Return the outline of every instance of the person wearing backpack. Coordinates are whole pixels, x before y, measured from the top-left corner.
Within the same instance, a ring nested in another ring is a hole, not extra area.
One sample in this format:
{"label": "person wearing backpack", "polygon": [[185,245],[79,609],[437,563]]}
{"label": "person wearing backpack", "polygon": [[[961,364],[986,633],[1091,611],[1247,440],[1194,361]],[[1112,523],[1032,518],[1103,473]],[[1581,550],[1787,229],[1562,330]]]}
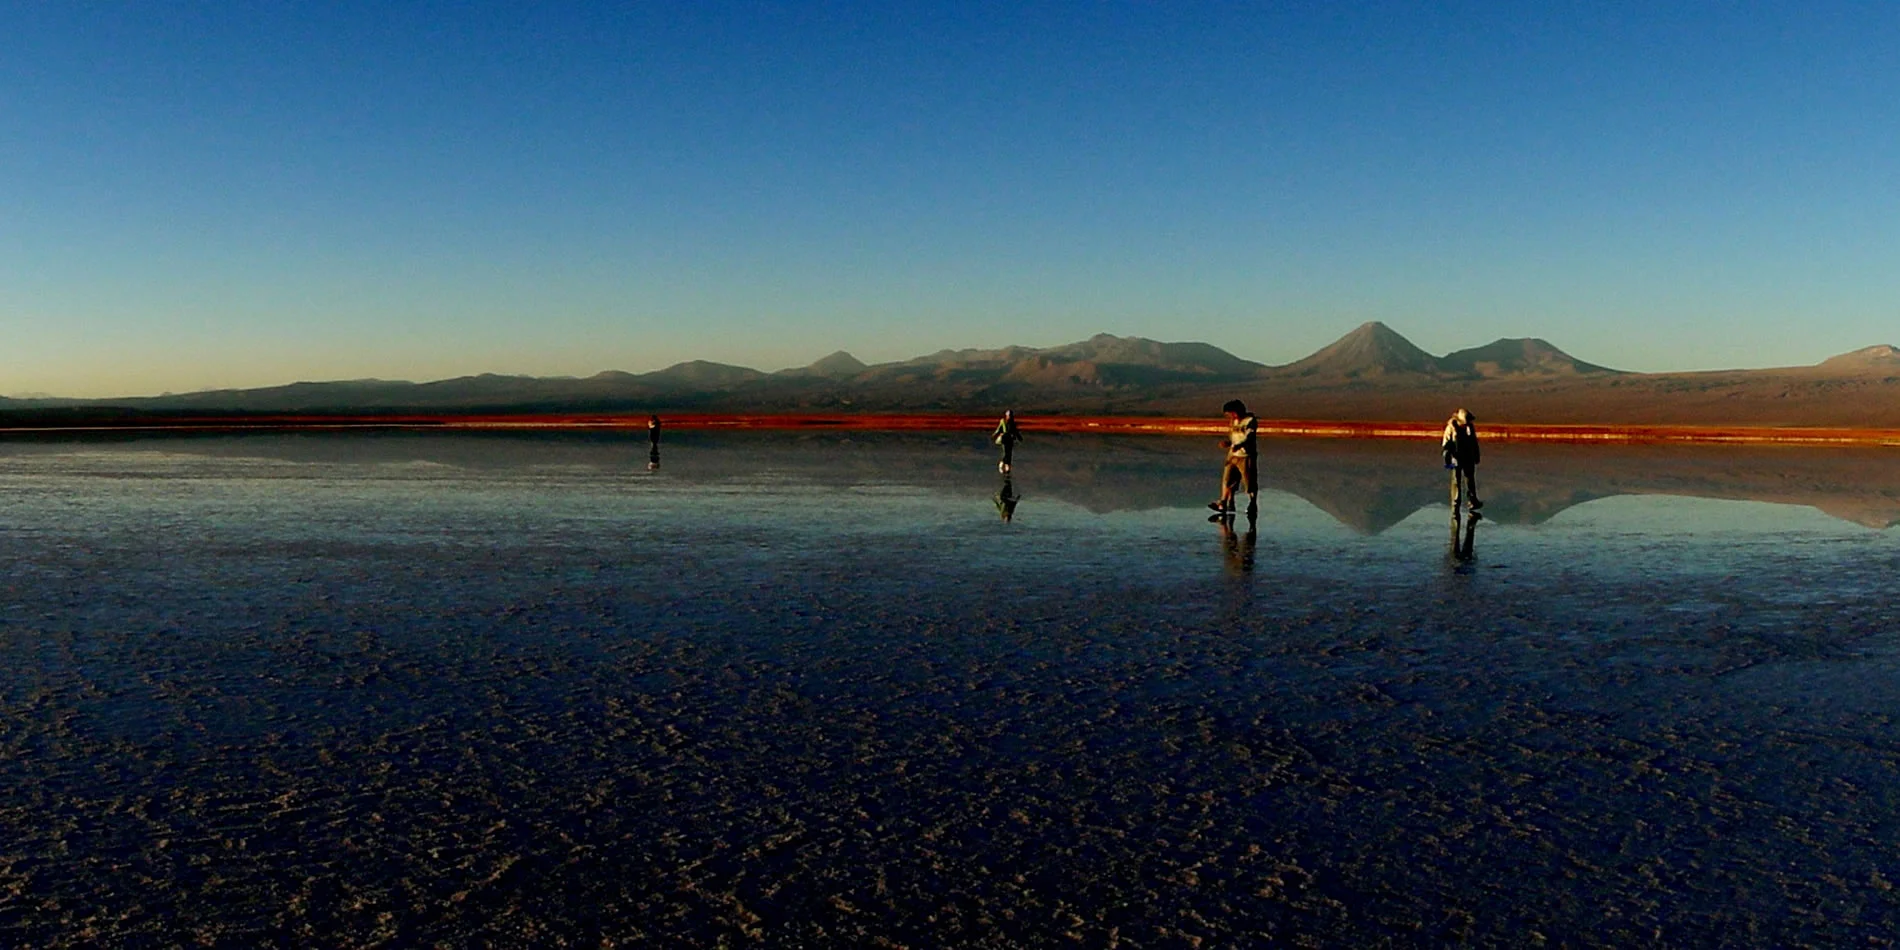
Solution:
{"label": "person wearing backpack", "polygon": [[1470,510],[1475,512],[1484,506],[1478,495],[1475,480],[1475,469],[1480,460],[1480,449],[1473,416],[1465,408],[1458,408],[1448,421],[1441,439],[1441,446],[1445,467],[1452,472],[1450,491],[1454,512],[1459,509],[1461,502],[1467,502]]}

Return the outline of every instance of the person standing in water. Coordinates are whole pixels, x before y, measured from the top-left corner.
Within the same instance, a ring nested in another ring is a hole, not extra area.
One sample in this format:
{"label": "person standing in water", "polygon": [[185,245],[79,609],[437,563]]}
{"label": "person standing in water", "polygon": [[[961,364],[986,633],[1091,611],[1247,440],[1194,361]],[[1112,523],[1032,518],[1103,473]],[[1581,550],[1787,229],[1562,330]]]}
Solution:
{"label": "person standing in water", "polygon": [[648,424],[648,430],[650,450],[649,459],[649,469],[656,469],[659,464],[659,458],[662,424],[657,414],[650,414]]}
{"label": "person standing in water", "polygon": [[1230,422],[1230,430],[1226,439],[1222,443],[1226,450],[1226,459],[1222,471],[1220,497],[1207,505],[1219,516],[1230,515],[1235,509],[1234,493],[1237,484],[1243,484],[1249,499],[1248,515],[1252,518],[1257,512],[1258,472],[1257,463],[1257,416],[1249,412],[1242,401],[1235,399],[1224,404],[1223,411]]}
{"label": "person standing in water", "polygon": [[1020,430],[1014,418],[1013,409],[1006,411],[993,433],[993,443],[1001,447],[1001,456],[998,466],[999,473],[1009,473],[1012,469],[1014,445],[1021,440]]}
{"label": "person standing in water", "polygon": [[1450,489],[1453,511],[1458,511],[1461,502],[1466,502],[1470,511],[1477,512],[1484,504],[1479,498],[1475,482],[1475,469],[1480,460],[1480,449],[1473,416],[1463,407],[1454,412],[1444,429],[1441,444],[1445,467],[1452,472]]}

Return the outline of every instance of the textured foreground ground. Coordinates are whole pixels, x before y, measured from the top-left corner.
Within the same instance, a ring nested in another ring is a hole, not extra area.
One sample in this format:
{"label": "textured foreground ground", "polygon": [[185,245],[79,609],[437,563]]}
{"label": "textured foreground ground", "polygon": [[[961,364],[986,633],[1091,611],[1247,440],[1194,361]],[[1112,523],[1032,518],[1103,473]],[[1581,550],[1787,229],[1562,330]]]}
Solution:
{"label": "textured foreground ground", "polygon": [[[646,473],[644,447],[572,440],[87,443],[0,454],[0,945],[739,944],[1221,946],[1276,939],[1292,944],[1887,946],[1900,926],[1900,728],[1894,721],[1900,638],[1891,614],[1900,543],[1883,533],[1785,505],[1618,497],[1571,509],[1542,524],[1479,524],[1469,561],[1458,555],[1442,507],[1366,537],[1288,494],[1268,494],[1256,534],[1226,533],[1185,508],[1094,514],[1062,497],[1095,498],[1102,442],[1026,444],[1014,523],[999,520],[983,451],[936,438],[752,442],[736,435],[670,445],[666,468]],[[1109,446],[1193,505],[1208,478],[1204,451]]]}

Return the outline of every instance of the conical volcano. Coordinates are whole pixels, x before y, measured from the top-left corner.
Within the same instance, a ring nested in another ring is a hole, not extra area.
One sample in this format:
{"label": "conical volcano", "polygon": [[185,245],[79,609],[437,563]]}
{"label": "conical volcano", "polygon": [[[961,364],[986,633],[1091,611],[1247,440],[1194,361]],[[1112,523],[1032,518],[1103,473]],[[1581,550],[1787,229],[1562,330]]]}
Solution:
{"label": "conical volcano", "polygon": [[1435,375],[1441,370],[1437,359],[1382,323],[1374,321],[1362,325],[1308,357],[1273,371],[1276,376],[1318,377],[1350,379],[1408,374]]}

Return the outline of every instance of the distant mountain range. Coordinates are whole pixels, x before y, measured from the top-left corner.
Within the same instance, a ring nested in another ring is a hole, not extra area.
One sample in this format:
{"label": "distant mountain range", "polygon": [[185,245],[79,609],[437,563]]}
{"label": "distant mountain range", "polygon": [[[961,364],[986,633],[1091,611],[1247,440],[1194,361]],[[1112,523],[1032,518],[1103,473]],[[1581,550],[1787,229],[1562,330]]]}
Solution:
{"label": "distant mountain range", "polygon": [[462,413],[720,411],[736,412],[989,411],[1010,407],[1029,413],[1215,414],[1225,398],[1241,397],[1265,417],[1337,420],[1434,419],[1463,404],[1482,417],[1510,422],[1900,426],[1900,348],[1873,345],[1811,366],[1761,370],[1650,374],[1623,372],[1576,359],[1541,338],[1505,339],[1436,357],[1385,325],[1373,321],[1297,362],[1275,367],[1240,358],[1212,345],[1107,335],[1057,347],[947,350],[909,360],[869,365],[840,350],[805,367],[775,372],[695,360],[648,373],[605,372],[584,378],[483,375],[420,383],[373,380],[297,383],[285,386],[105,400],[0,399],[0,411],[15,421],[49,416],[204,413]]}

